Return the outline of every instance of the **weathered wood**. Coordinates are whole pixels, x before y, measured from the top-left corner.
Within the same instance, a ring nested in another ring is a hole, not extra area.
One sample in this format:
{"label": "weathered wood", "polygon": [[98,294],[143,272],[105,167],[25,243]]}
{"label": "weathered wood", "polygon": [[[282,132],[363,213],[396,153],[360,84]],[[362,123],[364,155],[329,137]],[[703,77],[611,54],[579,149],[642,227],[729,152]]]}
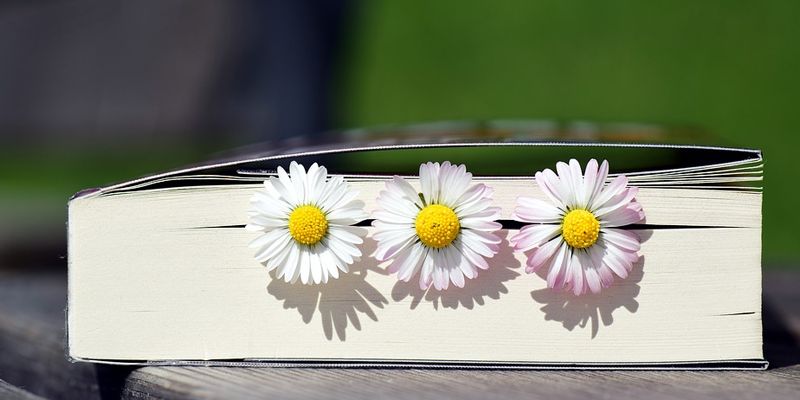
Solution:
{"label": "weathered wood", "polygon": [[64,329],[65,283],[63,275],[0,276],[0,370],[0,377],[12,384],[48,398],[172,398],[176,399],[291,398],[335,398],[360,399],[441,397],[464,399],[483,399],[489,397],[525,398],[540,397],[572,399],[592,397],[665,399],[672,398],[725,398],[760,399],[800,397],[800,290],[800,272],[769,272],[765,277],[764,323],[766,356],[773,366],[766,372],[658,371],[526,371],[406,369],[309,369],[287,368],[157,367],[133,368],[68,362],[64,355]]}

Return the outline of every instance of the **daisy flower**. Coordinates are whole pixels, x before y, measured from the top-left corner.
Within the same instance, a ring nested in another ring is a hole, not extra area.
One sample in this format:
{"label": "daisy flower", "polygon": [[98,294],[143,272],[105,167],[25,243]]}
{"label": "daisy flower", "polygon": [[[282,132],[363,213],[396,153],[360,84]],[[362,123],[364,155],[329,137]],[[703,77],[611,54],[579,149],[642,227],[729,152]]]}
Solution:
{"label": "daisy flower", "polygon": [[513,218],[518,221],[531,224],[525,226],[509,240],[517,251],[528,252],[526,271],[531,274],[544,266],[548,266],[547,285],[551,288],[570,290],[577,296],[588,292],[597,293],[611,285],[615,275],[625,279],[633,265],[639,258],[640,240],[634,233],[618,228],[623,226],[639,222],[644,218],[642,207],[635,199],[638,189],[634,187],[627,187],[628,179],[622,174],[605,186],[609,164],[604,160],[600,166],[595,159],[589,161],[583,174],[578,162],[573,159],[567,164],[560,161],[556,166],[557,174],[549,169],[535,173],[535,180],[550,202],[524,197],[518,198]]}
{"label": "daisy flower", "polygon": [[357,245],[363,243],[364,229],[351,226],[367,217],[363,202],[355,199],[357,192],[351,190],[340,175],[328,179],[326,168],[313,163],[307,172],[302,165],[292,161],[288,173],[280,166],[277,170],[277,177],[271,177],[264,182],[264,188],[255,193],[251,200],[250,219],[246,229],[263,233],[250,243],[250,247],[258,249],[255,255],[256,260],[267,265],[269,271],[277,269],[277,278],[294,283],[299,279],[303,284],[326,283],[331,278],[338,278],[340,271],[347,273],[348,267],[362,255]]}
{"label": "daisy flower", "polygon": [[420,191],[416,190],[403,178],[396,176],[386,183],[386,189],[380,192],[377,202],[380,209],[374,213],[376,231],[373,236],[378,243],[374,256],[379,261],[392,260],[387,270],[403,281],[408,281],[419,272],[419,287],[426,291],[431,285],[438,290],[447,289],[451,282],[458,287],[463,287],[466,279],[476,278],[479,269],[486,270],[489,266],[485,258],[491,258],[498,252],[501,239],[493,233],[501,228],[501,224],[495,221],[499,216],[500,208],[490,206],[492,189],[483,184],[471,185],[472,174],[467,172],[464,165],[455,166],[445,162],[421,164],[419,171]]}

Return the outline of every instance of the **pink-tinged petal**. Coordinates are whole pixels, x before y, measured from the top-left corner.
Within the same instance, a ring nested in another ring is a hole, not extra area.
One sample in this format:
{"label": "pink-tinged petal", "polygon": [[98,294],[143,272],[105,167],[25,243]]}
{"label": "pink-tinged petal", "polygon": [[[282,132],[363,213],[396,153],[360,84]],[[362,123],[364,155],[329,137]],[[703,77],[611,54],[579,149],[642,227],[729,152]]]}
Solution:
{"label": "pink-tinged petal", "polygon": [[586,165],[584,175],[584,190],[580,199],[582,205],[587,206],[594,195],[594,191],[596,187],[596,183],[598,174],[598,165],[597,160],[591,159]]}
{"label": "pink-tinged petal", "polygon": [[568,164],[563,162],[557,162],[556,167],[557,173],[562,186],[562,199],[567,206],[573,206],[575,203],[575,179],[572,175],[572,173]]}
{"label": "pink-tinged petal", "polygon": [[600,222],[602,227],[616,227],[628,225],[640,222],[645,218],[640,206],[630,203],[628,206],[614,211],[604,216]]}
{"label": "pink-tinged petal", "polygon": [[581,168],[579,162],[572,158],[569,163],[570,174],[572,177],[572,187],[574,203],[575,207],[584,208],[588,205],[584,200],[588,191],[586,187]]}
{"label": "pink-tinged petal", "polygon": [[592,196],[591,196],[589,204],[593,204],[594,199],[601,193],[606,180],[608,177],[609,168],[609,164],[607,160],[603,160],[599,167]]}
{"label": "pink-tinged petal", "polygon": [[594,198],[589,206],[589,210],[596,210],[605,206],[607,202],[615,196],[616,196],[627,188],[628,180],[626,176],[620,175],[614,179]]}
{"label": "pink-tinged petal", "polygon": [[548,263],[556,253],[556,252],[561,246],[563,240],[559,238],[554,238],[538,248],[534,249],[532,254],[530,254],[526,262],[526,273],[534,273],[543,265]]}
{"label": "pink-tinged petal", "polygon": [[603,288],[608,288],[613,284],[614,278],[613,273],[609,267],[605,265],[601,265],[601,267],[597,269]]}
{"label": "pink-tinged petal", "polygon": [[630,265],[623,255],[616,249],[612,247],[606,247],[603,259],[603,264],[610,268],[613,272],[623,279],[627,278],[628,274],[629,266]]}
{"label": "pink-tinged petal", "polygon": [[566,274],[568,270],[569,255],[568,250],[568,246],[562,242],[559,248],[548,272],[547,279],[547,286],[550,288],[554,288],[559,289],[563,288],[566,281]]}
{"label": "pink-tinged petal", "polygon": [[543,224],[541,225],[526,225],[515,235],[510,238],[510,242],[516,251],[527,251],[540,246],[556,236],[557,236],[561,229],[560,225],[555,225]]}
{"label": "pink-tinged petal", "polygon": [[585,293],[585,284],[584,280],[585,276],[581,258],[578,257],[577,252],[574,252],[570,261],[571,278],[569,282],[571,285],[572,290],[574,295],[579,296]]}
{"label": "pink-tinged petal", "polygon": [[[600,277],[595,269],[591,267],[587,267],[589,268],[584,268],[585,277],[585,281],[586,285],[591,292],[595,294],[600,292],[602,288],[602,284],[600,278]],[[581,256],[582,257],[587,257],[585,255]]]}
{"label": "pink-tinged petal", "polygon": [[525,197],[519,197],[517,200],[517,206],[513,215],[512,218],[520,222],[539,223],[555,223],[560,222],[563,212],[556,207],[546,202],[537,199]]}
{"label": "pink-tinged petal", "polygon": [[495,210],[496,208],[490,206],[491,202],[491,198],[487,196],[479,199],[470,203],[461,204],[457,207],[454,208],[454,210],[459,217],[465,217],[472,216],[477,214],[481,214],[488,210]]}
{"label": "pink-tinged petal", "polygon": [[547,169],[541,172],[536,172],[535,177],[536,183],[543,192],[553,203],[557,208],[566,209],[567,205],[563,196],[560,180],[551,169]]}
{"label": "pink-tinged petal", "polygon": [[639,251],[641,246],[639,237],[633,232],[615,228],[606,228],[601,231],[604,238],[607,242],[610,242],[617,246],[630,251],[635,252]]}
{"label": "pink-tinged petal", "polygon": [[624,190],[619,194],[607,202],[603,207],[596,209],[593,213],[597,218],[601,218],[606,215],[614,211],[626,206],[632,202],[634,198],[638,193],[638,188],[632,187]]}

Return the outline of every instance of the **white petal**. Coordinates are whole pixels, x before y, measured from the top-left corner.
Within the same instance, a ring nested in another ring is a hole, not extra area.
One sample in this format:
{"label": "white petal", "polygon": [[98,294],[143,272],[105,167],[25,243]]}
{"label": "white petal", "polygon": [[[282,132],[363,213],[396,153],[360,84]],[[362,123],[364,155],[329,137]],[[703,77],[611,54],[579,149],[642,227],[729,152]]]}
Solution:
{"label": "white petal", "polygon": [[258,236],[249,243],[248,247],[253,248],[260,249],[272,243],[278,239],[283,236],[289,236],[288,229],[276,229],[265,233]]}
{"label": "white petal", "polygon": [[272,258],[276,255],[282,250],[284,246],[290,245],[291,237],[287,234],[283,234],[273,241],[262,247],[257,251],[255,255],[255,259],[260,262],[264,262]]}
{"label": "white petal", "polygon": [[307,249],[301,249],[300,254],[300,260],[298,265],[300,274],[300,281],[304,284],[309,283],[309,277],[311,268],[310,263],[310,255]]}
{"label": "white petal", "polygon": [[426,248],[423,257],[422,271],[421,269],[419,284],[420,284],[420,289],[425,290],[429,288],[433,280],[434,261],[431,255],[432,251]]}
{"label": "white petal", "polygon": [[420,165],[419,174],[421,191],[427,203],[429,204],[438,202],[438,170],[439,164],[427,163]]}
{"label": "white petal", "polygon": [[452,207],[457,204],[457,200],[464,194],[471,183],[472,179],[472,174],[466,171],[466,168],[463,164],[458,166],[451,166],[450,176],[447,182],[443,186],[444,190],[442,203]]}
{"label": "white petal", "polygon": [[525,197],[519,197],[517,200],[517,206],[512,217],[516,220],[521,222],[540,223],[559,223],[562,218],[562,211],[556,207],[546,202],[537,199]]}
{"label": "white petal", "polygon": [[412,245],[417,240],[416,236],[408,238],[402,239],[386,240],[378,243],[378,245],[373,255],[378,261],[385,261],[393,257],[406,247]]}
{"label": "white petal", "polygon": [[460,221],[461,228],[478,230],[488,232],[493,232],[498,230],[502,228],[502,225],[492,219],[480,218],[465,218]]}
{"label": "white petal", "polygon": [[305,187],[306,185],[306,172],[304,167],[293,160],[290,164],[290,175],[296,197],[302,204],[307,204],[309,200],[306,195]]}
{"label": "white petal", "polygon": [[552,224],[541,224],[537,225],[526,225],[515,235],[509,239],[515,250],[524,252],[540,246],[557,236],[561,230],[561,226]]}
{"label": "white petal", "polygon": [[398,224],[413,224],[414,220],[407,217],[395,214],[382,210],[378,210],[373,213],[373,218],[379,221],[387,223]]}
{"label": "white petal", "polygon": [[278,266],[277,275],[279,279],[283,276],[285,281],[288,282],[292,281],[298,271],[297,270],[298,264],[300,260],[300,250],[298,246],[291,246],[291,248],[286,262],[282,265]]}
{"label": "white petal", "polygon": [[468,246],[460,238],[453,242],[453,247],[459,250],[464,257],[468,260],[470,264],[476,267],[484,270],[488,269],[488,262],[479,254]]}
{"label": "white petal", "polygon": [[294,190],[294,186],[290,177],[284,169],[280,165],[277,169],[278,175],[278,180],[274,180],[274,176],[269,179],[274,189],[279,192],[282,197],[286,199],[286,201],[293,205],[299,205],[302,199],[298,197]]}
{"label": "white petal", "polygon": [[421,201],[419,197],[419,193],[404,179],[398,176],[394,176],[392,180],[386,183],[386,187],[388,192],[394,193],[405,198],[410,201],[417,205],[422,206]]}
{"label": "white petal", "polygon": [[308,251],[309,255],[309,261],[311,276],[314,284],[318,284],[322,281],[322,268],[319,256],[314,250]]}
{"label": "white petal", "polygon": [[333,224],[352,221],[360,221],[366,219],[368,215],[366,213],[363,209],[364,205],[363,201],[359,200],[355,200],[345,205],[344,205],[339,208],[332,211],[326,216],[329,222]]}
{"label": "white petal", "polygon": [[463,230],[459,236],[461,241],[463,241],[464,245],[468,247],[477,253],[485,257],[492,257],[496,252],[490,246],[483,242],[481,240],[475,233],[475,231],[467,230]]}

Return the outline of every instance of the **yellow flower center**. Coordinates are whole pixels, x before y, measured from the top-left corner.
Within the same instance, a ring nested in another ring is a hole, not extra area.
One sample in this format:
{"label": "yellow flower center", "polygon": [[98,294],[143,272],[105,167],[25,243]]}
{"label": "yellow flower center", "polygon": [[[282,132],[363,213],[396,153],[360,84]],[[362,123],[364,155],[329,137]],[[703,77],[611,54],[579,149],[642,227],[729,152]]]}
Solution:
{"label": "yellow flower center", "polygon": [[440,248],[450,245],[457,236],[460,230],[460,224],[456,213],[449,207],[437,204],[425,206],[418,214],[415,221],[415,227],[417,235],[422,243],[429,247]]}
{"label": "yellow flower center", "polygon": [[596,217],[591,212],[581,209],[577,209],[568,212],[562,222],[562,235],[567,244],[574,248],[583,249],[591,246],[596,243],[599,235],[600,228],[600,224]]}
{"label": "yellow flower center", "polygon": [[296,242],[306,245],[313,245],[322,240],[328,230],[328,222],[323,212],[318,207],[311,205],[304,205],[295,208],[289,216],[288,226],[290,234]]}

